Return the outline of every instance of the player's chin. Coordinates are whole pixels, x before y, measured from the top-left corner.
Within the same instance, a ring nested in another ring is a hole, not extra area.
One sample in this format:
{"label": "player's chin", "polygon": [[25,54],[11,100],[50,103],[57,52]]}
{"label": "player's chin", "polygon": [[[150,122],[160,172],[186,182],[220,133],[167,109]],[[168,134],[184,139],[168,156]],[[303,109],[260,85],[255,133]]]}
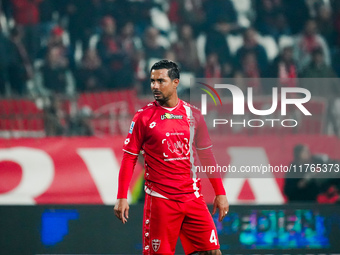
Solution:
{"label": "player's chin", "polygon": [[160,95],[154,95],[154,99],[159,102],[163,102],[164,101],[164,97]]}

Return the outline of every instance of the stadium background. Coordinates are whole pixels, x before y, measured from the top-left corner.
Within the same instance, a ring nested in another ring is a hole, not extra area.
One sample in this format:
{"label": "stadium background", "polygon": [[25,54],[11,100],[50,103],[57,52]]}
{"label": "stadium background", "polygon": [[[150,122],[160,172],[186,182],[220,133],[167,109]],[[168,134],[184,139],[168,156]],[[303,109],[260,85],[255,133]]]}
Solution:
{"label": "stadium background", "polygon": [[[244,91],[253,86],[257,108],[265,107],[271,99],[271,88],[259,78],[277,78],[281,87],[305,87],[311,92],[312,98],[307,107],[313,114],[312,118],[299,116],[299,127],[294,129],[270,128],[232,128],[215,131],[211,134],[217,159],[234,164],[248,158],[257,158],[255,164],[289,165],[293,160],[293,149],[298,144],[306,144],[313,155],[328,163],[340,162],[340,84],[337,78],[340,74],[340,1],[322,0],[182,0],[116,1],[110,0],[2,0],[0,7],[0,244],[0,254],[141,254],[141,220],[143,197],[143,165],[138,164],[131,183],[129,198],[132,205],[130,223],[123,227],[114,217],[112,207],[116,199],[118,171],[122,154],[121,148],[133,114],[141,107],[153,100],[149,92],[148,70],[155,61],[165,58],[179,62],[182,72],[179,94],[182,98],[189,99],[191,78],[230,78]],[[338,183],[335,179],[315,182],[310,196],[288,199],[285,193],[285,177],[282,173],[260,178],[239,179],[226,177],[224,181],[231,207],[229,215],[218,228],[224,254],[248,254],[252,253],[279,254],[323,254],[340,252],[337,240],[340,226]],[[213,198],[212,187],[203,179],[203,192],[207,202],[211,204]],[[229,96],[224,95],[223,99],[231,103]]]}

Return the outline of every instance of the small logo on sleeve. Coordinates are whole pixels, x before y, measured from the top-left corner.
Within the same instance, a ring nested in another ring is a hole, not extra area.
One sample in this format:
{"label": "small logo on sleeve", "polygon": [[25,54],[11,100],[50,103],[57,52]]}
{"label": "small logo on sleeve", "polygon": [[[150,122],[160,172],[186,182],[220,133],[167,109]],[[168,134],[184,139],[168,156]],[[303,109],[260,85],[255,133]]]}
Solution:
{"label": "small logo on sleeve", "polygon": [[136,122],[132,121],[130,126],[129,133],[132,134],[135,123]]}
{"label": "small logo on sleeve", "polygon": [[150,128],[154,128],[156,126],[156,122],[152,122],[149,126]]}

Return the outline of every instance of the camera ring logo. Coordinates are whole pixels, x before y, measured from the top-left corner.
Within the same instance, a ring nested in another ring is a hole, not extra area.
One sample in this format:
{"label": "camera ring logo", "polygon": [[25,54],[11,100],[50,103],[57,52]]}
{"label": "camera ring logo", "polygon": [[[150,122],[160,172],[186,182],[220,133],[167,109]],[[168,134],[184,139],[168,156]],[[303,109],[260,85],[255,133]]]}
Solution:
{"label": "camera ring logo", "polygon": [[[219,100],[220,104],[223,105],[222,102],[222,101],[217,91],[211,86],[207,84],[200,82],[196,82],[208,88],[215,93],[215,94]],[[211,92],[206,89],[202,88],[199,88],[205,92],[211,97],[215,104],[216,107],[217,105],[217,104],[215,99]],[[205,99],[206,101],[206,98]]]}

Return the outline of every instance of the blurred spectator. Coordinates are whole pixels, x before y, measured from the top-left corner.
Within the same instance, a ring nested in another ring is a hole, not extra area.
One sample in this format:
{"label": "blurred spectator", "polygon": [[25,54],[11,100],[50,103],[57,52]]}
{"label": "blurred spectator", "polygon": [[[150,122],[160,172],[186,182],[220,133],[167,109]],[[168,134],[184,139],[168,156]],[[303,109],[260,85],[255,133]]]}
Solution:
{"label": "blurred spectator", "polygon": [[120,35],[120,39],[119,37],[121,48],[122,46],[123,53],[127,55],[130,59],[133,59],[137,49],[141,49],[142,47],[142,43],[139,37],[136,37],[134,33],[134,24],[131,22],[127,22],[122,28]]}
{"label": "blurred spectator", "polygon": [[168,15],[170,21],[176,24],[190,24],[195,27],[194,28],[202,26],[203,23],[205,18],[205,15],[202,4],[203,0],[171,0],[169,8]]}
{"label": "blurred spectator", "polygon": [[222,77],[225,78],[233,78],[235,74],[235,69],[233,65],[232,64],[232,63],[227,62],[222,65]]}
{"label": "blurred spectator", "polygon": [[219,61],[218,56],[216,53],[212,53],[207,56],[207,60],[204,72],[205,76],[205,78],[222,78],[222,73],[221,66]]}
{"label": "blurred spectator", "polygon": [[143,42],[144,46],[145,57],[148,64],[150,59],[163,59],[164,57],[165,52],[165,48],[161,45],[160,40],[159,30],[153,27],[150,27],[146,29]]}
{"label": "blurred spectator", "polygon": [[260,81],[261,75],[261,71],[258,65],[257,57],[255,53],[255,52],[250,51],[245,53],[242,57],[241,64],[241,71],[246,79],[247,88],[248,87],[253,88],[253,95],[259,95],[262,91],[261,83]]}
{"label": "blurred spectator", "polygon": [[256,17],[255,26],[260,33],[266,35],[272,35],[277,42],[281,35],[289,35],[291,34],[284,11],[284,8],[281,0],[258,0],[257,2],[256,9],[257,13]]}
{"label": "blurred spectator", "polygon": [[[103,17],[107,16],[111,16],[115,17],[115,22],[116,20],[117,27],[121,27],[131,19],[129,18],[134,18],[133,15],[140,15],[137,13],[131,13],[131,11],[133,3],[132,3],[128,1],[106,0],[101,0],[99,6],[100,4],[100,16]],[[142,8],[137,9],[139,10],[137,11],[141,12],[143,7],[148,6],[148,3],[143,2],[138,6]]]}
{"label": "blurred spectator", "polygon": [[77,92],[90,92],[101,91],[108,88],[109,74],[106,68],[102,64],[101,60],[97,54],[96,50],[92,49],[88,49],[85,53],[82,60],[81,65],[76,74],[77,86]]}
{"label": "blurred spectator", "polygon": [[278,43],[281,36],[288,36],[292,35],[291,30],[288,24],[286,16],[282,13],[278,13],[275,18],[274,20],[274,24],[271,31],[270,30],[270,34]]}
{"label": "blurred spectator", "polygon": [[31,60],[35,59],[37,53],[39,49],[40,44],[39,37],[39,24],[40,18],[39,7],[39,3],[43,0],[11,0],[12,8],[13,12],[13,16],[17,26],[23,26],[23,41],[28,53]]}
{"label": "blurred spectator", "polygon": [[237,13],[234,6],[233,2],[230,0],[218,0],[210,1],[206,0],[204,1],[203,2],[203,8],[205,12],[206,20],[205,28],[207,31],[209,30],[216,25],[216,23],[222,22],[228,24],[230,30],[234,29],[237,25]]}
{"label": "blurred spectator", "polygon": [[315,202],[318,194],[319,194],[319,188],[315,180],[316,179],[311,178],[313,173],[310,170],[310,164],[322,164],[323,162],[311,154],[309,148],[305,145],[299,144],[294,147],[294,159],[292,163],[292,169],[296,168],[296,172],[294,171],[288,172],[286,176],[284,188],[284,192],[287,197],[289,202]]}
{"label": "blurred spectator", "polygon": [[109,65],[114,56],[121,52],[121,47],[119,44],[118,39],[116,33],[116,22],[114,18],[110,16],[105,16],[101,21],[102,34],[97,44],[97,47],[98,53],[100,57],[103,61],[104,63]]}
{"label": "blurred spectator", "polygon": [[10,49],[10,43],[9,39],[5,36],[0,25],[0,75],[0,96],[4,96],[6,91],[6,84],[9,80],[9,71],[10,59],[12,56]]}
{"label": "blurred spectator", "polygon": [[315,20],[308,20],[305,25],[305,29],[301,34],[297,36],[294,46],[294,55],[296,60],[298,64],[299,71],[303,70],[310,63],[313,50],[321,48],[324,53],[325,61],[326,64],[329,65],[331,64],[329,49],[326,42],[322,36],[318,34],[317,27]]}
{"label": "blurred spectator", "polygon": [[318,30],[323,37],[326,41],[329,47],[334,47],[335,43],[335,29],[333,24],[334,22],[332,17],[332,13],[331,9],[327,7],[324,4],[317,9],[317,14],[316,19]]}
{"label": "blurred spectator", "polygon": [[244,39],[243,46],[239,49],[237,50],[236,57],[236,65],[239,67],[243,66],[242,65],[241,61],[243,61],[245,55],[249,53],[254,53],[256,57],[257,61],[257,65],[260,74],[264,73],[267,69],[268,65],[268,59],[267,54],[263,46],[258,43],[256,36],[256,32],[253,28],[249,28],[244,31],[243,36],[243,41]]}
{"label": "blurred spectator", "polygon": [[45,132],[46,136],[58,136],[65,135],[67,128],[67,121],[68,117],[66,111],[64,110],[63,103],[62,99],[58,96],[53,96],[49,97],[43,110],[43,115]]}
{"label": "blurred spectator", "polygon": [[55,27],[51,29],[49,38],[48,39],[46,46],[42,47],[40,51],[39,52],[38,56],[40,59],[44,59],[48,53],[51,48],[57,47],[60,49],[60,53],[66,58],[67,58],[69,62],[72,62],[71,50],[70,47],[66,46],[63,40],[63,38],[64,30],[59,26],[55,26]]}
{"label": "blurred spectator", "polygon": [[229,32],[230,32],[231,28],[229,24],[223,21],[218,21],[207,33],[207,37],[205,47],[205,53],[207,56],[213,53],[216,53],[219,57],[219,61],[223,64],[231,61],[230,49],[227,43],[226,37]]}
{"label": "blurred spectator", "polygon": [[40,23],[39,28],[40,26],[40,44],[44,45],[45,44],[46,44],[48,39],[50,35],[51,30],[56,26],[56,23],[54,19],[54,15],[56,11],[55,1],[53,0],[43,0],[39,2],[39,8],[40,18],[39,16]]}
{"label": "blurred spectator", "polygon": [[9,80],[11,87],[11,91],[13,94],[22,95],[26,92],[26,81],[32,78],[34,74],[32,65],[25,47],[22,41],[23,36],[23,32],[21,27],[16,27],[11,30],[10,35],[11,44],[10,45],[10,51],[9,51],[11,55],[10,59],[9,72]]}
{"label": "blurred spectator", "polygon": [[[109,88],[131,88],[133,85],[133,76],[132,59],[130,59],[127,51],[124,51],[121,44],[124,40],[120,40],[116,33],[116,23],[115,19],[110,16],[107,16],[102,19],[101,23],[102,29],[102,34],[97,44],[97,50],[100,57],[104,64],[108,69],[111,76],[109,83]],[[127,45],[125,50],[130,50],[130,55],[132,52]],[[127,32],[131,34],[131,31]]]}
{"label": "blurred spectator", "polygon": [[325,56],[323,50],[320,48],[315,48],[311,53],[311,62],[301,73],[301,78],[335,78],[336,76],[335,72],[334,71],[330,66],[326,64]]}
{"label": "blurred spectator", "polygon": [[[125,18],[126,19],[133,22],[135,26],[135,31],[137,36],[142,37],[146,28],[147,28],[152,24],[151,20],[150,11],[153,5],[152,1],[137,1],[131,2],[130,0],[129,4],[129,8],[127,12],[122,12],[125,9],[121,8],[119,9],[115,9],[121,11],[121,13],[117,15],[120,15],[124,17],[121,19],[125,24],[126,22]],[[125,4],[128,2],[122,1],[116,1],[117,3],[121,3],[125,2]],[[127,16],[126,13],[130,13]]]}
{"label": "blurred spectator", "polygon": [[145,54],[143,50],[138,50],[136,53],[133,64],[134,74],[136,85],[137,93],[139,93],[148,94],[150,91],[150,87],[148,71],[149,71],[147,65],[145,58]]}
{"label": "blurred spectator", "polygon": [[94,13],[95,7],[92,0],[69,0],[66,4],[66,12],[68,19],[68,28],[70,39],[71,51],[75,53],[76,42],[81,42],[83,53],[88,48],[89,44],[89,40],[93,32],[94,28],[95,20],[96,16]]}
{"label": "blurred spectator", "polygon": [[179,39],[173,46],[174,52],[176,53],[177,59],[180,64],[182,72],[183,71],[187,71],[197,73],[199,70],[200,66],[197,51],[196,42],[193,36],[193,32],[192,28],[189,24],[185,24],[180,28],[179,35]]}
{"label": "blurred spectator", "polygon": [[48,50],[44,65],[41,68],[42,79],[42,83],[43,87],[49,90],[49,92],[61,94],[64,94],[68,92],[72,86],[71,81],[71,73],[69,68],[69,64],[67,58],[63,54],[61,47],[53,47]]}
{"label": "blurred spectator", "polygon": [[305,23],[310,17],[308,8],[306,4],[306,1],[302,0],[285,0],[281,2],[284,6],[285,14],[286,15],[289,26],[293,34],[296,34],[301,32]]}
{"label": "blurred spectator", "polygon": [[[269,69],[267,77],[274,78],[278,78],[278,81],[276,85],[284,87],[296,87],[297,80],[296,80],[298,76],[297,66],[294,60],[293,55],[293,48],[289,46],[283,49],[281,53],[273,62]],[[265,89],[268,95],[272,93],[272,87]],[[273,85],[273,83],[270,84]]]}
{"label": "blurred spectator", "polygon": [[312,62],[302,72],[300,76],[302,78],[321,78],[319,79],[301,79],[300,85],[306,88],[310,91],[312,95],[325,97],[329,99],[335,96],[340,96],[340,85],[337,79],[321,79],[324,78],[336,78],[336,75],[333,69],[329,66],[325,64],[325,60],[324,55],[322,49],[315,49],[312,53]]}

